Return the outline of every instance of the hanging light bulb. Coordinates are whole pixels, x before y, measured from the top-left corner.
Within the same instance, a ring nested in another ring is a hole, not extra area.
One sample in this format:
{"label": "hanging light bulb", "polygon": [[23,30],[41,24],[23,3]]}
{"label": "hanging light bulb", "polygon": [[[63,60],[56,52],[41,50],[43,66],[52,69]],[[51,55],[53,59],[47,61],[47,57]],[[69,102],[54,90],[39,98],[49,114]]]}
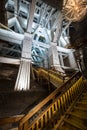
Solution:
{"label": "hanging light bulb", "polygon": [[87,0],[64,0],[63,5],[63,11],[62,9],[65,18],[68,20],[73,22],[82,20],[87,13]]}

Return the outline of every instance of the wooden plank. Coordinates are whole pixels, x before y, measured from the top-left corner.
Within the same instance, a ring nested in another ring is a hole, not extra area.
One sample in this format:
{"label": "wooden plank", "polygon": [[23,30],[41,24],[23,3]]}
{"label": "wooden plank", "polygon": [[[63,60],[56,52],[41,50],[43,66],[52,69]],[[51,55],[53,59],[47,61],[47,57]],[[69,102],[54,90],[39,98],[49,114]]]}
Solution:
{"label": "wooden plank", "polygon": [[84,126],[84,124],[76,120],[70,119],[71,118],[67,119],[64,119],[65,123],[67,123],[81,130],[87,130],[87,127]]}
{"label": "wooden plank", "polygon": [[78,110],[80,111],[69,112],[66,114],[73,116],[74,116],[81,119],[86,119],[87,121],[87,112],[85,112]]}
{"label": "wooden plank", "polygon": [[82,110],[83,111],[87,111],[87,107],[85,107],[85,108],[81,106],[82,107],[78,106],[74,106],[74,109]]}
{"label": "wooden plank", "polygon": [[0,125],[4,125],[10,123],[18,122],[20,119],[24,117],[24,115],[18,115],[16,116],[4,118],[0,118]]}

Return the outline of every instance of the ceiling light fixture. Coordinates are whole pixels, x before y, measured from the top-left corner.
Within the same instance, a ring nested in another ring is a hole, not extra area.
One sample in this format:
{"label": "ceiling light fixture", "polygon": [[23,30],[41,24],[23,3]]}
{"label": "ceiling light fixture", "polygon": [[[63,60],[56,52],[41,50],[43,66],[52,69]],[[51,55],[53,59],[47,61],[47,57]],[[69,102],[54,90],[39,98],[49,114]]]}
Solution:
{"label": "ceiling light fixture", "polygon": [[64,0],[63,4],[63,8],[62,13],[63,11],[64,16],[68,21],[72,21],[73,22],[82,20],[87,13],[87,0]]}

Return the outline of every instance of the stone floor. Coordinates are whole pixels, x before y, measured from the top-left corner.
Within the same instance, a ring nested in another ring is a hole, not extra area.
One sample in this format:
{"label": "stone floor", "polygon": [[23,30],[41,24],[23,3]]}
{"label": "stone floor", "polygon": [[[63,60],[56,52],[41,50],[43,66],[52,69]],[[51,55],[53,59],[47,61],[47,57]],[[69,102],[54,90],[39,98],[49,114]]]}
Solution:
{"label": "stone floor", "polygon": [[47,89],[40,86],[35,81],[31,80],[31,85],[29,86],[31,86],[29,91],[25,91],[17,92],[14,91],[14,87],[18,71],[19,66],[3,64],[0,64],[0,118],[5,117],[7,117],[20,114],[23,113],[25,113],[32,108],[42,100],[48,95],[48,93]]}

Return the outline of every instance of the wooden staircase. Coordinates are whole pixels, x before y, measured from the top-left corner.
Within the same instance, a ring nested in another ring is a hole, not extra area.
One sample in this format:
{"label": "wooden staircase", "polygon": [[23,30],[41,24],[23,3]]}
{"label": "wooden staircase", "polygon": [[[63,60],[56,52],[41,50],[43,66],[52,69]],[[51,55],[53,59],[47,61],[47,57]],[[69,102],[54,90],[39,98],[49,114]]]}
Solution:
{"label": "wooden staircase", "polygon": [[63,121],[63,124],[59,130],[67,130],[65,129],[70,130],[87,130],[87,122],[86,124],[87,120],[87,88],[85,88],[85,89],[81,95],[80,95],[78,99],[72,107],[67,113],[66,111],[66,115]]}
{"label": "wooden staircase", "polygon": [[37,69],[33,68],[33,70],[35,74],[36,75],[38,80],[42,79],[40,78],[45,79],[57,88],[58,88],[65,82],[70,78],[60,73],[54,72],[56,71],[48,70],[41,68]]}
{"label": "wooden staircase", "polygon": [[9,124],[13,125],[5,130],[87,130],[87,124],[86,126],[87,118],[87,101],[86,103],[87,97],[87,91],[86,84],[83,79],[83,78],[79,72],[76,74],[59,88],[58,88],[55,90],[47,97],[41,102],[28,112],[27,113],[27,114],[22,115],[18,115],[14,117],[4,118],[6,119],[0,119],[0,126]]}

